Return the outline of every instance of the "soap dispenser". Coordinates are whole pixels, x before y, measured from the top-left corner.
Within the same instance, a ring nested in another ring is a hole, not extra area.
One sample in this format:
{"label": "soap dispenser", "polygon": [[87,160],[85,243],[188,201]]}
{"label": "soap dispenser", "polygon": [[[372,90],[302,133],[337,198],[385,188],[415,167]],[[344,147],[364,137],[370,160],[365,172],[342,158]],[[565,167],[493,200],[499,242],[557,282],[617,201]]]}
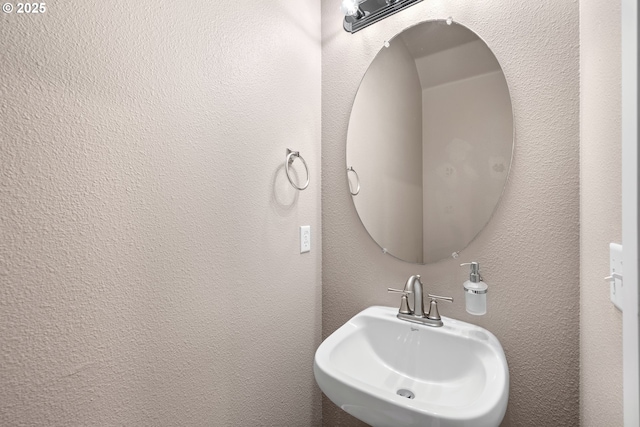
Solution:
{"label": "soap dispenser", "polygon": [[461,266],[470,265],[470,275],[469,280],[465,281],[463,285],[465,294],[466,311],[470,314],[475,315],[482,315],[486,314],[486,301],[488,285],[480,279],[482,279],[479,272],[479,262],[462,263]]}

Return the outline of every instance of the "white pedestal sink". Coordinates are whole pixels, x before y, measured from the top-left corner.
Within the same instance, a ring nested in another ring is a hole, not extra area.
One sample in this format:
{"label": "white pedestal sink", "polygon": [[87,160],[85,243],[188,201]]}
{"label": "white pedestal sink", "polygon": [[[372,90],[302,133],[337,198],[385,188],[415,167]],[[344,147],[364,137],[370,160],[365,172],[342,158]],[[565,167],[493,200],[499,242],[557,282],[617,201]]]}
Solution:
{"label": "white pedestal sink", "polygon": [[397,318],[397,308],[375,306],[366,309],[355,316],[332,334],[318,347],[314,362],[315,378],[322,391],[337,405],[350,414],[374,427],[432,426],[437,427],[497,427],[503,419],[507,405],[509,389],[509,372],[503,349],[495,336],[483,328],[467,323],[443,317],[444,327],[432,327],[408,322]]}

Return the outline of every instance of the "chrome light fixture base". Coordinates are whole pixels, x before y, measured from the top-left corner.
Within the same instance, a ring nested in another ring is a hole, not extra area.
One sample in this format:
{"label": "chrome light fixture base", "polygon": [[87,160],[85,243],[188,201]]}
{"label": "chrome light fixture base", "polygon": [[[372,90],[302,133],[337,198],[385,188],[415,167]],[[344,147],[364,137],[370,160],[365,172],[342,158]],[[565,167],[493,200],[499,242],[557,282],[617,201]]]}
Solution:
{"label": "chrome light fixture base", "polygon": [[350,16],[345,16],[343,23],[343,27],[347,32],[354,33],[366,27],[413,5],[423,0],[365,0],[359,4],[360,13]]}

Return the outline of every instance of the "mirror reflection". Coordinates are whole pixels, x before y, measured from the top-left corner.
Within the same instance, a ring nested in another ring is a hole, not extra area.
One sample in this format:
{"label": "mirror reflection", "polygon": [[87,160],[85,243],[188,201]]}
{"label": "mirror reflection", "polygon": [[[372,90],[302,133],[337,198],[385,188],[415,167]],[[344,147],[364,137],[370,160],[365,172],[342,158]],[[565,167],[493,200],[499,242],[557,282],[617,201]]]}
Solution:
{"label": "mirror reflection", "polygon": [[347,175],[352,198],[361,221],[373,239],[388,253],[404,261],[419,263],[429,263],[444,259],[466,247],[488,222],[498,203],[507,179],[513,148],[513,116],[508,87],[499,63],[487,45],[473,32],[460,24],[441,21],[428,21],[407,29],[396,36],[375,57],[362,80],[352,107],[347,138]]}

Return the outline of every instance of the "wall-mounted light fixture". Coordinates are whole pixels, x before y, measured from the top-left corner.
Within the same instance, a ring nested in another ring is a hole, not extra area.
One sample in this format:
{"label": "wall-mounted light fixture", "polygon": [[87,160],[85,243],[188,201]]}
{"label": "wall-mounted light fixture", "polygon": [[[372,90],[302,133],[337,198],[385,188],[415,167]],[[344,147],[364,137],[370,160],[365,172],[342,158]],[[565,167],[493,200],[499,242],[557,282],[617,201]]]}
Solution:
{"label": "wall-mounted light fixture", "polygon": [[417,3],[423,0],[342,0],[341,9],[345,17],[343,22],[343,26],[346,32],[354,33],[368,26]]}

